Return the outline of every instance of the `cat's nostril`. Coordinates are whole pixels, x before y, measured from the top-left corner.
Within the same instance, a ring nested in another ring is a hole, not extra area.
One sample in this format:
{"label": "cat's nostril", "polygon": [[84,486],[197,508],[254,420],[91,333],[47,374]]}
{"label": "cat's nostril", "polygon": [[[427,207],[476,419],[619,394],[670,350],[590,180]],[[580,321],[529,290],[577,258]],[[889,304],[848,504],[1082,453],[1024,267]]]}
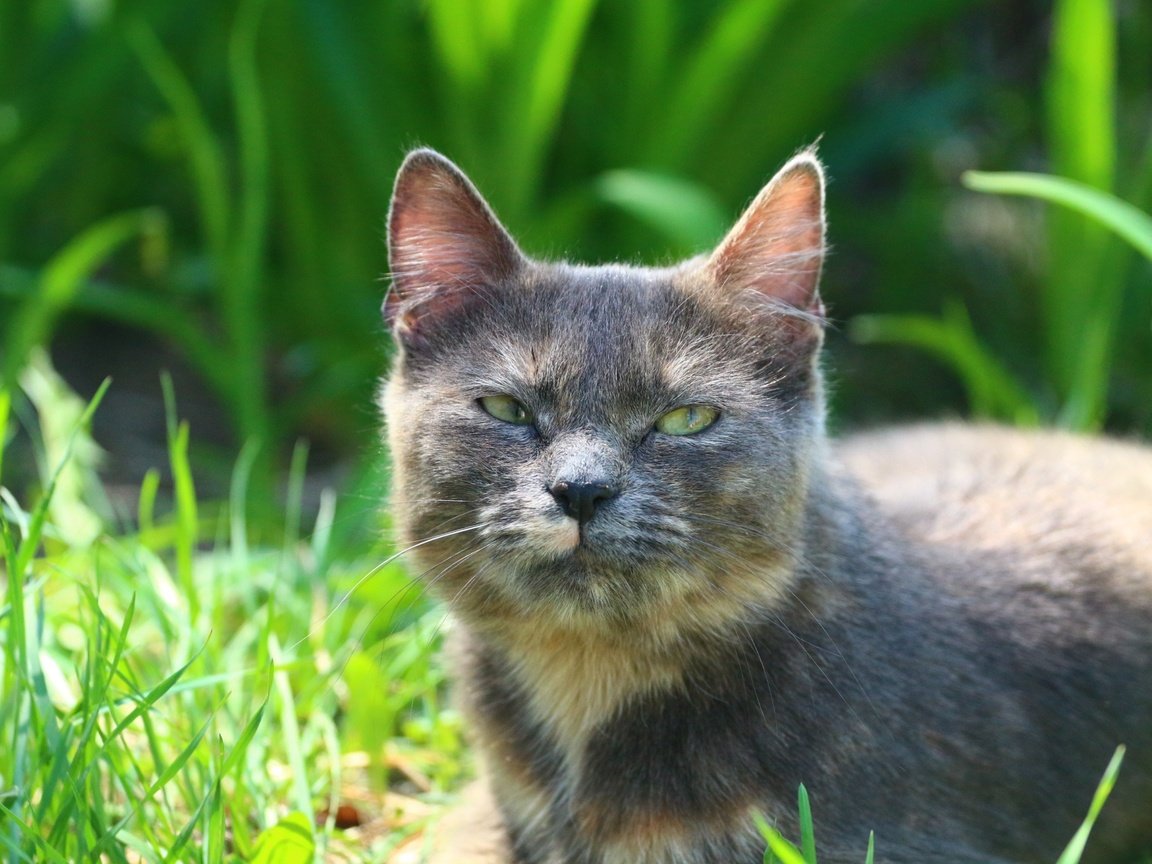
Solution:
{"label": "cat's nostril", "polygon": [[559,481],[550,488],[551,493],[567,515],[578,520],[581,527],[590,520],[601,503],[618,495],[616,488],[606,483],[592,482]]}

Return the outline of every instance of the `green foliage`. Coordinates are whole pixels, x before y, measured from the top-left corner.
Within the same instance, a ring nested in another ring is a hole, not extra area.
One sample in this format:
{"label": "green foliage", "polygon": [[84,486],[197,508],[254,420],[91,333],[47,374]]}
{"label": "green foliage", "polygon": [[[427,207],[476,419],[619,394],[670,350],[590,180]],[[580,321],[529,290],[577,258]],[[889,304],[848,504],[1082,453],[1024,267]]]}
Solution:
{"label": "green foliage", "polygon": [[[1007,419],[1019,425],[1035,425],[1041,412],[1033,398],[979,341],[963,308],[949,304],[943,317],[886,315],[857,317],[853,322],[853,334],[861,342],[900,342],[932,352],[955,368],[967,387],[969,402],[977,414]],[[1061,205],[1117,235],[1152,263],[1152,217],[1127,202],[1085,184],[1059,177],[1026,173],[967,172],[963,182],[975,191],[1032,197]],[[1073,343],[1096,345],[1094,351],[1080,360],[1082,372],[1073,379],[1065,397],[1061,421],[1074,428],[1092,428],[1099,424],[1106,394],[1104,385],[1115,350],[1115,320],[1101,317],[1101,308],[1081,309],[1080,327],[1088,339]],[[1078,303],[1110,303],[1114,316],[1118,299],[1108,300],[1108,285],[1096,280],[1097,291],[1080,284],[1072,293]],[[1056,343],[1062,339],[1050,331],[1049,336]],[[1060,302],[1054,295],[1049,302]]]}
{"label": "green foliage", "polygon": [[37,283],[28,294],[5,328],[5,346],[0,386],[13,387],[30,351],[48,340],[57,318],[67,309],[75,295],[93,271],[119,246],[138,235],[158,235],[163,221],[156,211],[146,210],[120,214],[101,221],[81,233],[48,261],[40,275]]}
{"label": "green foliage", "polygon": [[[767,845],[763,858],[764,864],[818,864],[812,812],[807,791],[801,783],[798,789],[798,818],[801,841],[799,848],[790,842],[761,815],[755,817],[756,826]],[[1087,815],[1071,840],[1055,864],[1079,864],[1092,829],[1115,785],[1125,753],[1125,747],[1119,746],[1107,766],[1095,792]],[[870,831],[865,858],[865,864],[872,864],[874,857],[875,836]]]}
{"label": "green foliage", "polygon": [[[80,6],[61,0],[42,0],[0,11],[0,226],[0,296],[24,308],[3,348],[5,369],[19,369],[30,346],[51,340],[53,322],[72,311],[146,328],[179,350],[224,402],[240,442],[261,441],[252,479],[255,500],[268,488],[267,469],[301,431],[334,435],[344,448],[363,426],[356,419],[380,370],[379,274],[387,268],[380,235],[394,171],[406,147],[423,142],[442,148],[469,170],[528,248],[580,251],[581,257],[632,258],[637,248],[678,255],[696,253],[784,158],[834,124],[834,110],[871,66],[924,29],[947,20],[973,0],[936,3],[746,0],[713,6],[658,0],[342,3],[276,0],[203,3],[192,23],[162,0]],[[46,247],[41,237],[78,236],[91,243],[91,231],[104,238],[64,289],[48,289],[59,239]],[[144,230],[139,258],[108,254]],[[104,215],[128,206],[140,215],[106,223]]]}
{"label": "green foliage", "polygon": [[[440,672],[426,660],[436,647],[441,614],[386,602],[404,596],[412,584],[385,549],[367,547],[351,558],[331,546],[332,524],[339,517],[329,497],[308,540],[299,537],[292,504],[281,548],[250,545],[242,507],[216,516],[196,498],[187,470],[187,426],[173,422],[171,458],[175,487],[146,480],[139,531],[112,530],[86,484],[97,455],[87,431],[105,387],[84,407],[58,382],[41,354],[23,373],[24,390],[34,399],[37,439],[45,471],[42,491],[29,509],[0,489],[0,556],[0,861],[307,861],[342,844],[318,808],[334,812],[342,794],[343,742],[356,732],[338,720],[350,699],[336,684],[343,666],[360,657],[358,688],[380,694],[388,710],[374,716],[377,737],[362,744],[374,775],[383,777],[386,754],[396,749],[436,783],[460,776],[462,752],[454,718],[439,711]],[[425,745],[399,739],[402,727],[415,724],[429,731]],[[0,442],[5,441],[8,391],[0,389]],[[169,511],[156,513],[157,490],[173,500]],[[368,860],[380,850],[361,849],[347,860]],[[297,480],[303,476],[303,456],[295,460]],[[242,501],[244,478],[239,477],[235,497]]]}
{"label": "green foliage", "polygon": [[1125,753],[1125,747],[1119,746],[1112,757],[1094,794],[1087,816],[1059,858],[1056,864],[1079,864],[1090,833],[1102,809],[1115,785]]}
{"label": "green foliage", "polygon": [[[818,864],[815,837],[814,823],[808,794],[804,784],[798,786],[798,818],[801,841],[799,848],[790,842],[761,815],[755,817],[756,827],[767,844],[763,858],[764,864]],[[870,831],[865,857],[865,864],[873,864],[874,856],[874,836]]]}
{"label": "green foliage", "polygon": [[[1128,262],[1114,238],[1123,238],[1152,261],[1152,219],[1137,207],[1110,194],[1118,171],[1115,110],[1117,68],[1115,15],[1108,0],[1062,0],[1056,4],[1049,62],[1047,98],[1050,164],[1058,176],[1017,173],[966,172],[963,182],[977,191],[1030,196],[1065,205],[1066,210],[1048,213],[1047,259],[1040,292],[1038,316],[1044,348],[1044,378],[1054,388],[1055,408],[1050,410],[976,336],[962,307],[952,305],[941,320],[925,316],[880,315],[856,321],[854,333],[865,342],[896,342],[927,349],[943,359],[958,372],[968,392],[969,402],[977,413],[1030,425],[1042,416],[1073,429],[1097,430],[1105,418],[1110,373],[1117,353],[1118,325]],[[1135,187],[1145,190],[1152,179],[1152,168],[1144,166]]]}
{"label": "green foliage", "polygon": [[312,834],[311,822],[305,814],[291,813],[261,835],[255,849],[251,860],[252,864],[311,864],[315,859],[316,846]]}
{"label": "green foliage", "polygon": [[1152,263],[1152,217],[1125,201],[1087,185],[1061,177],[1023,173],[1006,173],[968,172],[964,177],[965,184],[973,190],[1000,194],[1028,196],[1063,205],[1084,216],[1094,220],[1130,244]]}
{"label": "green foliage", "polygon": [[[1047,366],[1062,399],[1059,421],[1073,428],[1095,428],[1103,418],[1111,340],[1123,274],[1116,266],[1116,250],[1104,232],[1077,213],[1051,213],[1048,220],[1048,259],[1043,314],[1046,332]],[[1115,134],[1116,22],[1111,0],[1059,0],[1055,8],[1047,84],[1048,152],[1052,173],[1107,191],[1113,190],[1117,173]]]}
{"label": "green foliage", "polygon": [[863,343],[891,342],[914,346],[938,356],[958,372],[966,388],[968,401],[974,412],[980,416],[1001,418],[1019,425],[1035,425],[1038,421],[1038,411],[1031,397],[981,342],[974,330],[966,310],[957,303],[949,303],[941,317],[910,315],[863,315],[853,319],[851,332],[854,338]]}

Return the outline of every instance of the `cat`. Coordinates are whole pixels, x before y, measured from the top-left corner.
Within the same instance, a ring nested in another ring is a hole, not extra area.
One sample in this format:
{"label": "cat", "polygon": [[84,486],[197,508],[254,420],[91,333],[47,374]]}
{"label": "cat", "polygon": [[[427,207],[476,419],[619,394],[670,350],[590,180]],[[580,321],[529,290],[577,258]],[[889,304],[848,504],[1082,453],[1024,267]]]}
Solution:
{"label": "cat", "polygon": [[[392,286],[383,308],[398,351],[381,399],[393,463],[392,510],[416,570],[451,610],[456,693],[483,764],[501,837],[464,825],[492,860],[537,864],[749,864],[763,860],[755,813],[795,836],[798,783],[810,791],[823,863],[859,862],[874,830],[877,861],[892,864],[1018,864],[1054,861],[1088,810],[1097,783],[1117,744],[1128,748],[1120,779],[1089,844],[1085,862],[1124,861],[1152,846],[1152,451],[1135,444],[981,426],[940,425],[828,441],[819,355],[826,315],[817,289],[825,251],[824,170],[812,149],[800,152],[767,184],[712,253],[668,268],[535,262],[524,255],[470,181],[446,158],[425,148],[410,153],[397,177],[388,221]],[[470,861],[459,846],[444,861]]]}

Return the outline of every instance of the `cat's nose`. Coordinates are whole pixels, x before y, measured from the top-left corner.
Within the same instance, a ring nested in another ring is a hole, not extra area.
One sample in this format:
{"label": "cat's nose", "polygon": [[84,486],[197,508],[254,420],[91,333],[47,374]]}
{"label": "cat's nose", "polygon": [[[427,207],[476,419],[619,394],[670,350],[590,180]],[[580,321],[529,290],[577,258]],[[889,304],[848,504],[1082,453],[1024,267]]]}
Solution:
{"label": "cat's nose", "polygon": [[550,488],[550,492],[568,516],[577,519],[578,523],[582,526],[590,520],[601,503],[618,495],[617,489],[607,483],[595,482],[559,481]]}

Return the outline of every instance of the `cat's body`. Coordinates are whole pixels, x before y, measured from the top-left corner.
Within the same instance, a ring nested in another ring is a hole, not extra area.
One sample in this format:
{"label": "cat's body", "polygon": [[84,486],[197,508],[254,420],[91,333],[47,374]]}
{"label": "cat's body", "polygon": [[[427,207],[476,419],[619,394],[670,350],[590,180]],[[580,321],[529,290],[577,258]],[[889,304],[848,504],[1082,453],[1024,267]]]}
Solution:
{"label": "cat's body", "polygon": [[797,784],[811,791],[823,862],[860,861],[871,829],[880,862],[1050,862],[1073,834],[1115,745],[1130,747],[1122,778],[1090,848],[1097,861],[1116,861],[1152,845],[1152,454],[1139,447],[985,429],[934,427],[855,439],[833,450],[824,439],[818,352],[822,311],[816,292],[823,232],[819,167],[806,153],[783,169],[712,256],[666,270],[536,264],[524,259],[464,178],[440,158],[423,151],[411,157],[398,180],[390,234],[395,285],[387,311],[403,350],[384,399],[395,459],[395,513],[428,581],[455,610],[458,691],[501,813],[511,860],[528,864],[736,864],[761,860],[754,812],[794,832]]}

